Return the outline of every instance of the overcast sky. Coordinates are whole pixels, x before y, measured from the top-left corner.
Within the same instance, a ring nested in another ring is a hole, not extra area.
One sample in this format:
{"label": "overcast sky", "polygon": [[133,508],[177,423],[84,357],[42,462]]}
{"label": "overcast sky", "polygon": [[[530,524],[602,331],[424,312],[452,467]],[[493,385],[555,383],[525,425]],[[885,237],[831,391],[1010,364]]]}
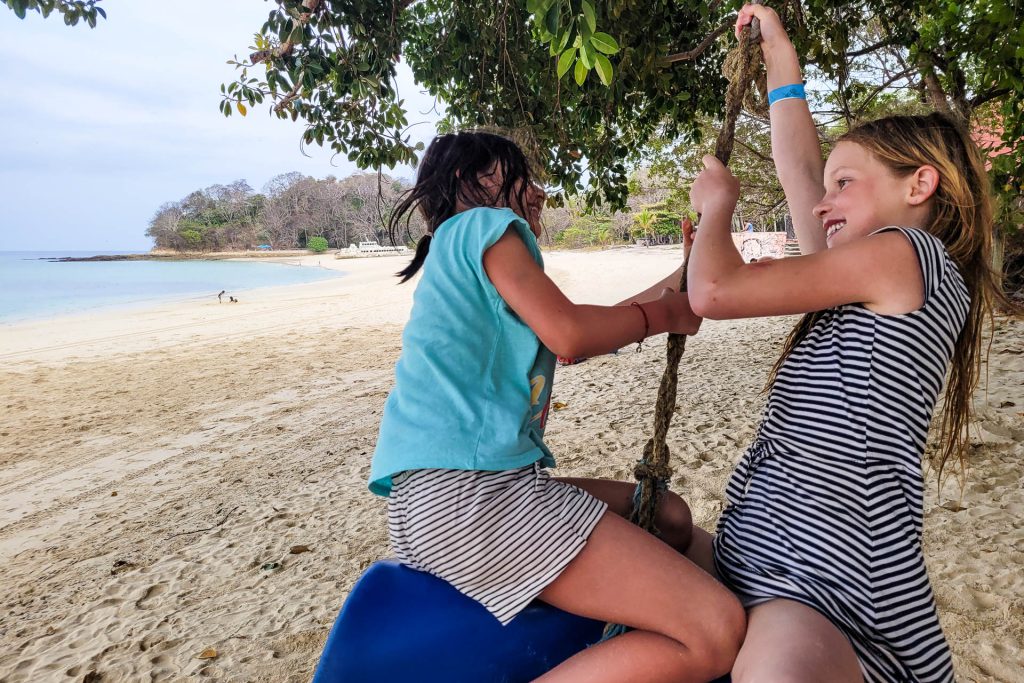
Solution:
{"label": "overcast sky", "polygon": [[[144,235],[149,220],[162,203],[179,199],[196,189],[244,178],[257,191],[276,174],[296,171],[319,178],[331,175],[342,177],[358,170],[348,161],[315,146],[299,151],[302,124],[273,118],[265,105],[250,110],[248,117],[221,115],[219,84],[233,80],[236,70],[225,61],[245,54],[274,3],[259,0],[103,0],[108,17],[91,30],[84,24],[68,28],[56,13],[46,20],[31,12],[24,21],[0,5],[0,86],[4,106],[0,107],[0,250],[145,250],[153,245]],[[398,83],[412,122],[425,121],[410,131],[414,139],[428,141],[434,134],[433,99],[421,93],[405,69]],[[410,178],[414,173],[406,167],[393,173]]]}

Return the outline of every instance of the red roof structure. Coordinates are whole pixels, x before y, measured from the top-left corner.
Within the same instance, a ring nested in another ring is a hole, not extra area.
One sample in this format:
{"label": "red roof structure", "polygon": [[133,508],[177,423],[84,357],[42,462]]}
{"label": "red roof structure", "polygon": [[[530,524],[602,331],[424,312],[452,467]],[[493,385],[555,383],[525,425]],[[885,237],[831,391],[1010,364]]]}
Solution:
{"label": "red roof structure", "polygon": [[1013,149],[1002,140],[1003,130],[1002,126],[997,124],[997,127],[979,127],[974,130],[971,135],[973,140],[985,156],[986,162],[986,169],[991,169],[991,160],[996,157],[1011,153]]}

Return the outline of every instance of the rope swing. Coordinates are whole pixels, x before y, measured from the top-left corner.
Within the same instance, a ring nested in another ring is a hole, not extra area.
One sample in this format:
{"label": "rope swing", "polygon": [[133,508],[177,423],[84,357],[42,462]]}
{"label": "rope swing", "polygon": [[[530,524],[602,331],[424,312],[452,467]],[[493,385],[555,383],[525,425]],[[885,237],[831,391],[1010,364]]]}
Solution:
{"label": "rope swing", "polygon": [[[659,535],[655,522],[655,512],[661,493],[666,490],[673,472],[669,462],[670,455],[666,440],[676,402],[679,363],[685,349],[686,335],[670,333],[667,342],[667,362],[659,387],[654,416],[654,434],[645,444],[642,456],[634,468],[634,475],[638,482],[634,495],[629,521],[655,535]],[[743,28],[738,45],[729,52],[723,64],[723,72],[729,82],[726,94],[725,118],[717,139],[714,154],[722,163],[727,165],[733,151],[736,123],[740,110],[746,104],[751,111],[763,113],[767,110],[765,81],[761,64],[760,36],[759,23],[756,18],[751,25]],[[627,631],[626,627],[610,623],[605,630],[604,639]],[[679,291],[687,292],[687,261],[683,267]],[[758,82],[753,89],[749,87],[756,77]]]}

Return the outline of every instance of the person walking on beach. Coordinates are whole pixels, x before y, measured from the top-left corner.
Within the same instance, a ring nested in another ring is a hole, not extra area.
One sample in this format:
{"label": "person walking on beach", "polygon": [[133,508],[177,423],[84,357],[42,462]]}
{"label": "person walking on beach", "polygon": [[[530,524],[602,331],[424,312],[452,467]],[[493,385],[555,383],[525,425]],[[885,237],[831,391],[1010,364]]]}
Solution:
{"label": "person walking on beach", "polygon": [[923,482],[921,463],[930,421],[948,368],[942,420],[939,475],[951,459],[965,465],[972,392],[978,381],[982,324],[996,302],[1008,303],[990,264],[993,228],[988,182],[979,152],[965,132],[943,115],[887,117],[858,126],[841,137],[824,166],[814,124],[805,100],[797,55],[776,14],[762,5],[743,7],[736,29],[759,17],[768,79],[773,154],[804,256],[746,265],[731,244],[730,225],[740,184],[715,157],[704,157],[704,169],[692,185],[691,201],[702,217],[691,255],[687,282],[694,311],[718,319],[804,313],[773,370],[767,404],[754,441],[741,459],[727,487],[727,502],[714,537],[696,530],[694,541],[709,570],[715,571],[748,608],[748,631],[732,673],[733,681],[936,682],[953,681],[951,657],[938,620],[921,547]]}
{"label": "person walking on beach", "polygon": [[221,303],[222,303],[222,297],[226,292],[226,290],[222,290],[217,296],[218,298],[218,302]]}
{"label": "person walking on beach", "polygon": [[553,478],[546,470],[555,463],[543,440],[556,355],[574,357],[598,355],[661,332],[696,333],[701,321],[691,311],[686,295],[667,289],[680,270],[636,296],[625,306],[574,305],[545,274],[538,244],[545,192],[533,181],[525,154],[511,141],[493,134],[466,132],[436,137],[422,159],[415,186],[396,208],[389,223],[393,236],[411,211],[420,211],[428,227],[410,264],[399,273],[403,283],[422,270],[396,370],[396,383],[386,402],[370,475],[370,491],[388,497],[389,533],[399,561],[439,577],[484,606],[503,625],[536,598],[578,615],[628,625],[635,630],[588,648],[546,674],[541,681],[707,681],[729,671],[743,636],[745,620],[740,603],[721,585],[682,554],[691,542],[690,509],[677,495],[664,496],[656,520],[664,542],[620,517],[629,509],[634,485],[626,482]]}

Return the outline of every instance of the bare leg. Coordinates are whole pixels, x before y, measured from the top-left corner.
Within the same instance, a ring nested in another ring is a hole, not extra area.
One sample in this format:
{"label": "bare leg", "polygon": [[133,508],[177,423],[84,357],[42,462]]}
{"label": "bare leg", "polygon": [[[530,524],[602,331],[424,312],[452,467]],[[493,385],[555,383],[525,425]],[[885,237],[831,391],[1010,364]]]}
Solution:
{"label": "bare leg", "polygon": [[789,683],[818,683],[825,680],[831,683],[862,683],[863,679],[857,658],[849,641],[828,619],[810,607],[791,600],[777,599],[751,608],[746,638],[732,672],[733,683],[755,683],[761,681],[785,681]]}
{"label": "bare leg", "polygon": [[699,527],[693,527],[692,532],[692,540],[685,554],[692,561],[697,565],[713,576],[716,580],[721,581],[721,577],[718,574],[713,562],[713,548],[712,543],[714,536],[706,531]]}
{"label": "bare leg", "polygon": [[[660,498],[655,516],[655,524],[661,535],[661,539],[680,552],[684,554],[693,562],[720,581],[713,564],[712,555],[712,543],[713,535],[698,527],[693,526],[689,507],[681,497],[667,490]],[[559,478],[560,480],[583,489],[607,503],[610,510],[626,518],[632,508],[635,484],[621,481],[578,478]]]}
{"label": "bare leg", "polygon": [[541,599],[564,610],[587,617],[628,625],[637,629],[582,651],[538,680],[548,683],[556,681],[663,681],[704,683],[729,671],[743,639],[745,616],[741,606],[728,590],[670,546],[612,513],[606,513],[593,531],[585,547],[554,582],[540,595]]}
{"label": "bare leg", "polygon": [[[685,554],[690,545],[693,527],[689,507],[681,497],[667,490],[660,498],[655,516],[655,525],[659,531],[661,539],[680,552]],[[628,517],[631,508],[635,484],[629,482],[610,480],[579,478],[558,478],[560,480],[587,491],[592,495],[607,503],[611,511],[622,517]]]}
{"label": "bare leg", "polygon": [[596,619],[628,625],[636,630],[587,648],[538,680],[550,683],[557,681],[646,681],[705,682],[728,672],[743,639],[745,614],[733,595],[705,572],[681,555],[678,549],[690,546],[691,526],[688,506],[676,495],[664,496],[655,521],[672,544],[667,544],[622,519],[631,504],[632,485],[624,482],[573,479],[565,481],[585,489],[609,503],[611,513],[602,518],[582,551],[565,570],[540,596],[542,600],[571,612]]}

